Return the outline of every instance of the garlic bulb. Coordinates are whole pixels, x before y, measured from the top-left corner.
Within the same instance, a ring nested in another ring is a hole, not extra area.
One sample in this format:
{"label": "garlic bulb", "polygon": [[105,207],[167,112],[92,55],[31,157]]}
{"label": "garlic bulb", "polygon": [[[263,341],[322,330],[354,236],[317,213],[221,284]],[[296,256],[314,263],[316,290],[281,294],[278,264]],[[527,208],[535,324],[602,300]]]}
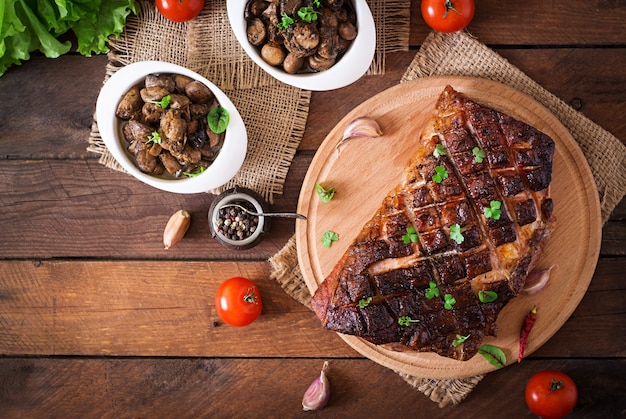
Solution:
{"label": "garlic bulb", "polygon": [[328,367],[328,361],[325,361],[319,376],[310,384],[303,397],[302,402],[303,410],[307,411],[312,410],[318,410],[323,408],[328,403],[330,396],[330,385],[325,372]]}

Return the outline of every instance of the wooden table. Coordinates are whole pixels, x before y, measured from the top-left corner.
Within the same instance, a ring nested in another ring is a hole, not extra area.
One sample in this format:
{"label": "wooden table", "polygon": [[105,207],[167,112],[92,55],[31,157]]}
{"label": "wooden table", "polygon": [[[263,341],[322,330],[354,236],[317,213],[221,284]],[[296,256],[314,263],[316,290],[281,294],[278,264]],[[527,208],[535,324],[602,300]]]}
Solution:
{"label": "wooden table", "polygon": [[[105,56],[87,58],[72,54],[49,60],[35,54],[30,61],[9,70],[0,80],[0,355],[0,417],[327,417],[533,417],[524,402],[523,388],[532,374],[545,368],[568,372],[579,385],[580,399],[572,417],[617,418],[626,414],[626,288],[626,202],[622,200],[603,229],[601,255],[590,288],[574,314],[554,337],[524,362],[489,374],[461,405],[441,409],[391,371],[360,356],[334,334],[322,329],[313,313],[287,296],[269,276],[268,258],[281,249],[294,232],[294,221],[276,220],[269,235],[256,249],[240,252],[227,251],[210,237],[205,214],[214,196],[207,194],[183,195],[161,192],[102,166],[86,148],[96,99],[104,76]],[[484,0],[479,2],[470,32],[552,92],[619,138],[626,141],[626,2],[620,1],[561,0],[524,2]],[[273,211],[294,211],[305,172],[325,135],[347,112],[373,95],[397,83],[429,31],[421,19],[417,0],[412,10],[411,51],[388,54],[386,75],[365,77],[345,89],[312,93],[307,130],[289,173],[283,196],[277,197]],[[246,276],[259,283],[264,301],[263,317],[246,328],[234,328],[219,323],[211,300],[217,287],[226,277]],[[303,413],[299,401],[326,359],[331,363],[332,402],[320,413]],[[162,229],[170,214],[182,207],[190,211],[194,220],[186,237],[176,248],[164,252],[161,242]]]}

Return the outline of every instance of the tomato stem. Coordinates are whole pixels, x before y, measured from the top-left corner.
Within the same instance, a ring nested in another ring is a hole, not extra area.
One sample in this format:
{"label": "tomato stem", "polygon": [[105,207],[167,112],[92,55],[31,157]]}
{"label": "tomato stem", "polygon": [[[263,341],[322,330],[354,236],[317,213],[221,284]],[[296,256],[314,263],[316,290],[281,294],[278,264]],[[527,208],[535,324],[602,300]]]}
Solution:
{"label": "tomato stem", "polygon": [[457,12],[455,13],[461,14],[459,10],[457,10],[454,4],[451,0],[445,0],[444,3],[446,10],[442,16],[442,20],[446,18],[447,15],[451,10]]}
{"label": "tomato stem", "polygon": [[255,294],[255,290],[254,287],[249,287],[246,293],[243,298],[245,302],[254,304],[258,304],[258,298]]}
{"label": "tomato stem", "polygon": [[553,378],[551,379],[550,388],[550,392],[545,395],[545,397],[549,396],[549,395],[558,390],[562,389],[564,386],[562,382],[563,381],[556,381],[555,378]]}

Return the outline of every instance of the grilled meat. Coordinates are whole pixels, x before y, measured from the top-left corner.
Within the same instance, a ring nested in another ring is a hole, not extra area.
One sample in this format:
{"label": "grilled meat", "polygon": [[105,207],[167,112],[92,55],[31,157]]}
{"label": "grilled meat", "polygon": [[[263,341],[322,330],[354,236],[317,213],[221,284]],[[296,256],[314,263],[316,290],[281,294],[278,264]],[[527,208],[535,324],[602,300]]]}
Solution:
{"label": "grilled meat", "polygon": [[417,150],[404,172],[402,182],[389,193],[374,216],[370,219],[314,295],[312,307],[327,329],[361,337],[370,342],[397,350],[428,351],[459,360],[467,360],[476,354],[484,337],[497,334],[496,318],[509,300],[517,295],[540,253],[542,245],[554,227],[553,204],[549,194],[554,146],[553,139],[536,129],[507,115],[474,102],[448,86],[438,98],[434,115],[421,134]]}

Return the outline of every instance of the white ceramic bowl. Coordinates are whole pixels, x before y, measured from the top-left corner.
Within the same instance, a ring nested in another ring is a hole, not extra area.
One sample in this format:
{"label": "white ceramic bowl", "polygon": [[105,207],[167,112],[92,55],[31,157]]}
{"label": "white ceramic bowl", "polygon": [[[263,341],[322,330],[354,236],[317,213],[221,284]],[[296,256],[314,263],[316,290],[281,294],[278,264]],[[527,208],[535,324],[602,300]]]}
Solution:
{"label": "white ceramic bowl", "polygon": [[[247,135],[244,123],[238,111],[228,97],[212,83],[198,74],[184,67],[170,63],[158,61],[143,61],[130,64],[120,69],[109,78],[101,90],[96,103],[96,116],[100,133],[107,148],[115,159],[126,171],[139,180],[154,187],[168,192],[188,194],[205,192],[223,185],[235,176],[243,163],[247,150]],[[126,142],[122,134],[122,121],[115,115],[118,104],[125,93],[133,86],[143,81],[147,75],[155,73],[167,73],[184,75],[203,83],[211,90],[222,107],[226,109],[230,116],[230,121],[226,131],[224,144],[214,162],[201,174],[195,177],[179,179],[171,179],[161,178],[144,173],[139,170],[126,150]]]}
{"label": "white ceramic bowl", "polygon": [[372,14],[365,0],[352,0],[357,18],[357,36],[343,56],[328,70],[314,73],[290,74],[278,67],[271,66],[263,60],[258,49],[248,42],[246,31],[247,26],[244,16],[244,12],[247,0],[227,0],[227,12],[231,27],[239,43],[252,60],[265,71],[278,80],[287,84],[303,89],[315,91],[325,91],[344,87],[358,80],[370,67],[374,55],[376,44],[376,31]]}

